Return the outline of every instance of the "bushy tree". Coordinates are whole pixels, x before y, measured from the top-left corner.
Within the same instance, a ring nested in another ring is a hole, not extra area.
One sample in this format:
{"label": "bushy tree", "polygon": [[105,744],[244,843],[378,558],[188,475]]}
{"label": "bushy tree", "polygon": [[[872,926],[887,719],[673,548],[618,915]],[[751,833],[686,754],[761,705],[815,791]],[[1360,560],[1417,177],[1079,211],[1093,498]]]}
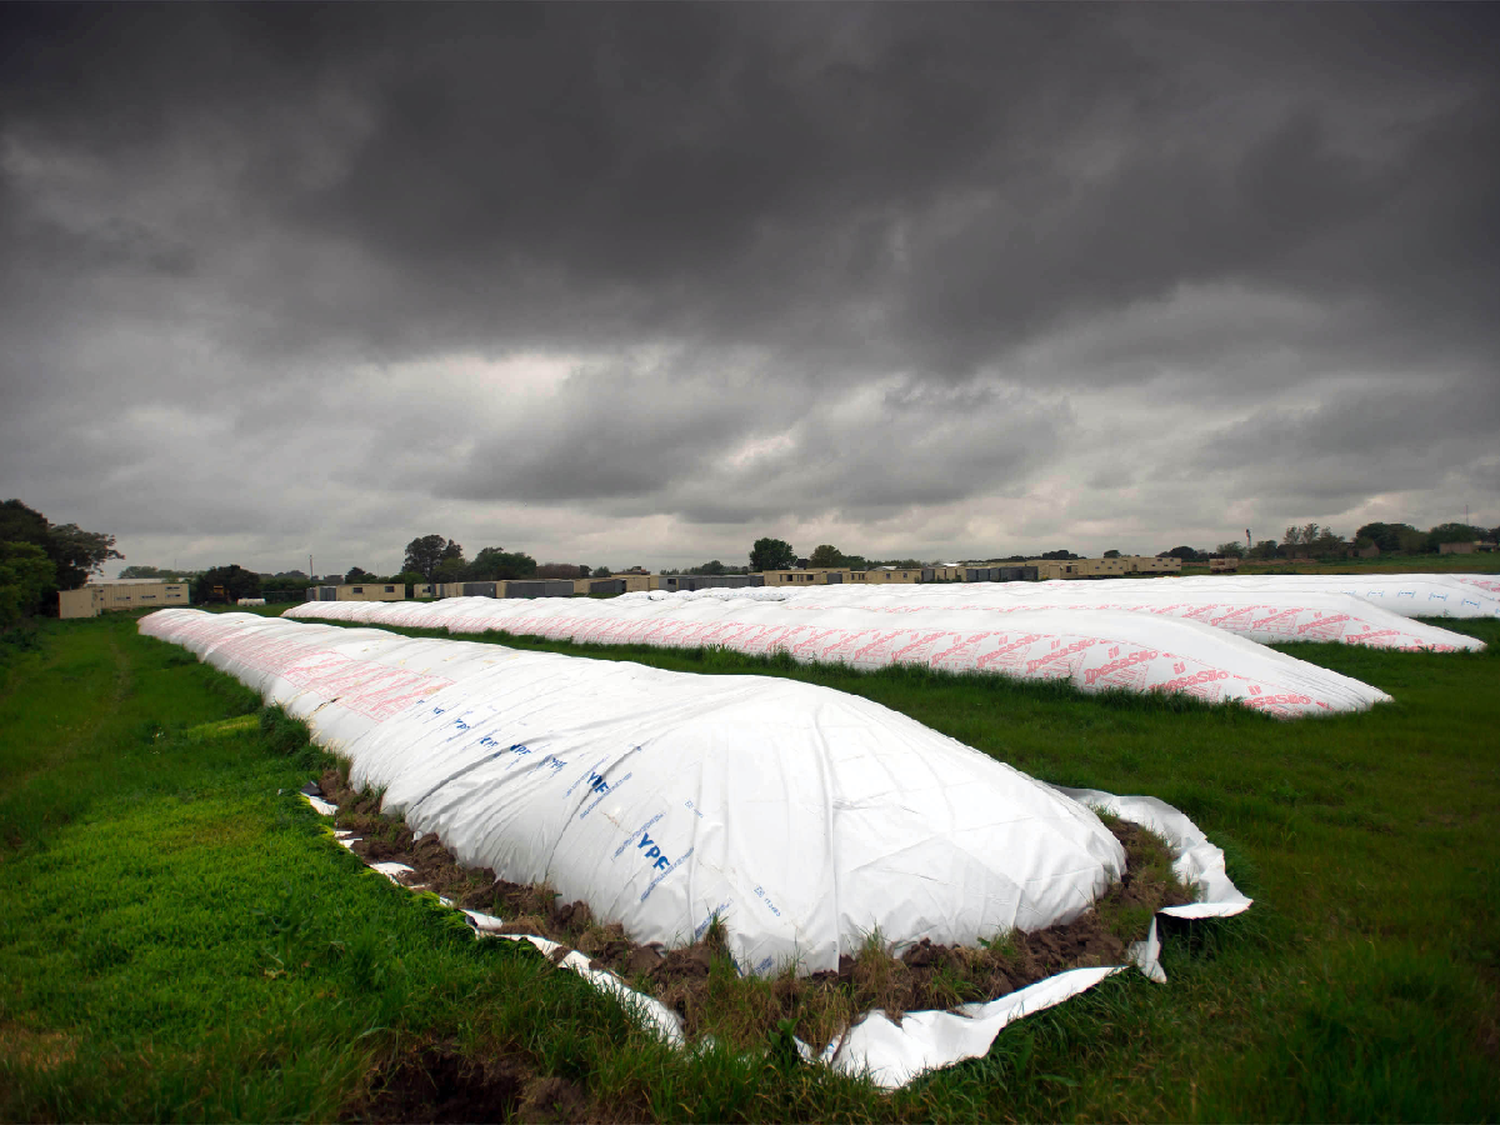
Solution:
{"label": "bushy tree", "polygon": [[[8,605],[21,605],[20,613],[54,612],[56,608],[55,592],[59,589],[69,590],[81,587],[111,559],[123,559],[123,555],[114,548],[115,536],[85,531],[74,524],[54,525],[42,514],[16,498],[0,502],[0,545],[7,545],[5,569],[7,577],[0,581],[9,591],[0,597]],[[48,565],[38,568],[33,551],[16,549],[21,544],[40,550]],[[40,591],[35,587],[38,581],[44,582]]]}
{"label": "bushy tree", "polygon": [[117,577],[121,579],[173,579],[183,576],[184,572],[175,570],[166,570],[154,566],[140,565],[133,565],[122,568],[118,573]]}
{"label": "bushy tree", "polygon": [[830,544],[821,544],[815,548],[809,557],[809,566],[815,568],[838,568],[844,566],[844,556],[838,548]]}
{"label": "bushy tree", "polygon": [[0,504],[0,542],[28,542],[47,551],[49,536],[49,522],[41,513],[30,508],[18,499],[9,499]]}
{"label": "bushy tree", "polygon": [[1064,561],[1077,559],[1081,557],[1065,549],[1056,550],[1045,552],[1038,557],[1047,560],[1055,560]]}
{"label": "bushy tree", "polygon": [[1277,541],[1273,539],[1268,539],[1256,542],[1250,553],[1251,557],[1259,559],[1271,559],[1276,557],[1279,549]]}
{"label": "bushy tree", "polygon": [[[523,552],[507,552],[501,547],[488,547],[481,550],[467,567],[465,581],[490,581],[529,578],[538,574],[538,565],[535,559]],[[571,573],[567,577],[572,577],[578,568],[565,564],[547,564],[555,567],[564,565]]]}
{"label": "bushy tree", "polygon": [[1102,556],[1103,558],[1110,559],[1121,557],[1121,552],[1117,549],[1111,549],[1105,551]]}
{"label": "bushy tree", "polygon": [[227,566],[215,567],[205,571],[195,580],[193,587],[193,601],[198,604],[222,602],[233,603],[243,597],[260,597],[262,590],[261,579],[257,573],[243,569],[237,563]]}
{"label": "bushy tree", "polygon": [[299,570],[279,573],[267,579],[262,579],[261,588],[263,594],[278,592],[303,591],[315,583]]}
{"label": "bushy tree", "polygon": [[1220,556],[1241,559],[1245,558],[1246,550],[1244,544],[1237,540],[1221,543],[1214,552]]}
{"label": "bushy tree", "polygon": [[114,548],[115,537],[102,533],[85,531],[73,523],[50,526],[49,535],[53,549],[50,553],[56,566],[58,583],[61,589],[76,589],[82,587],[90,577],[101,572],[106,562],[112,559],[123,559],[124,555]]}
{"label": "bushy tree", "polygon": [[352,566],[343,579],[344,584],[372,583],[378,580],[377,576],[358,566]]}
{"label": "bushy tree", "polygon": [[1372,522],[1360,527],[1355,534],[1355,541],[1366,540],[1382,552],[1392,554],[1407,550],[1403,543],[1419,543],[1425,546],[1425,534],[1405,523]]}
{"label": "bushy tree", "polygon": [[796,560],[795,552],[789,542],[767,537],[756,540],[753,545],[749,557],[750,566],[752,571],[784,570],[792,568]]}
{"label": "bushy tree", "polygon": [[414,539],[406,546],[402,570],[420,573],[425,581],[432,581],[440,563],[457,559],[461,561],[463,557],[462,547],[453,540],[436,534],[431,534]]}
{"label": "bushy tree", "polygon": [[431,572],[430,580],[439,583],[453,583],[468,580],[468,563],[461,555],[457,557],[441,558]]}
{"label": "bushy tree", "polygon": [[40,546],[24,541],[0,541],[0,627],[9,627],[21,618],[32,615],[44,608],[44,602],[56,588],[56,576],[55,565]]}
{"label": "bushy tree", "polygon": [[1160,553],[1157,557],[1171,557],[1178,558],[1186,562],[1199,561],[1206,557],[1204,553],[1190,546],[1180,545]]}
{"label": "bushy tree", "polygon": [[1324,558],[1348,553],[1349,543],[1340,535],[1329,528],[1321,528],[1316,536],[1307,542],[1308,552],[1313,558]]}
{"label": "bushy tree", "polygon": [[1427,535],[1430,551],[1437,551],[1440,545],[1446,543],[1479,541],[1485,538],[1485,529],[1464,523],[1448,522],[1433,527]]}
{"label": "bushy tree", "polygon": [[18,499],[10,499],[0,505],[0,542],[28,542],[42,548],[55,567],[57,587],[66,590],[76,589],[84,585],[92,575],[101,572],[105,563],[112,559],[124,559],[123,554],[114,549],[115,537],[103,533],[86,531],[73,524],[52,525],[41,513],[30,508]]}

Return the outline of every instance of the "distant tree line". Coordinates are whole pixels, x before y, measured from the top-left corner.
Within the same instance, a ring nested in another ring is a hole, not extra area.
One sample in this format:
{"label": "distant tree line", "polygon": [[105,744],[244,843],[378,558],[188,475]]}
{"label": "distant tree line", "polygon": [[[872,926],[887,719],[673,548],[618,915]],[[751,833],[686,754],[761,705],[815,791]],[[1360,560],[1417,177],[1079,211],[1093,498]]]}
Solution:
{"label": "distant tree line", "polygon": [[1330,528],[1312,522],[1286,528],[1281,540],[1269,539],[1257,541],[1250,547],[1238,540],[1221,543],[1211,552],[1183,545],[1160,553],[1157,557],[1175,557],[1191,562],[1206,561],[1214,556],[1259,560],[1284,559],[1321,559],[1346,557],[1353,551],[1376,547],[1382,555],[1412,556],[1438,553],[1444,543],[1500,540],[1500,528],[1487,529],[1464,523],[1448,522],[1422,532],[1409,524],[1375,522],[1364,525],[1356,531],[1352,541]]}

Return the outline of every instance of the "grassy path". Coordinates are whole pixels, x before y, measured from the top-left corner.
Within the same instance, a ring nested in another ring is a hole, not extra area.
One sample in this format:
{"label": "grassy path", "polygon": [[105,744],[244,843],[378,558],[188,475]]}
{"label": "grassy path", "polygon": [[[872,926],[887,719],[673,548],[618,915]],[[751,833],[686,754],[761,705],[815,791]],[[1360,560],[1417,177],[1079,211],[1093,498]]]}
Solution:
{"label": "grassy path", "polygon": [[500,1117],[689,1120],[759,1119],[1481,1120],[1499,1113],[1500,771],[1493,733],[1500,715],[1500,627],[1481,623],[1489,653],[1435,657],[1304,646],[1297,653],[1387,688],[1399,702],[1366,715],[1292,724],[1156,700],[1088,699],[1050,688],[893,673],[865,677],[832,669],[788,669],[716,654],[599,652],[697,671],[785,673],[868,695],[1049,780],[1159,795],[1187,809],[1231,855],[1234,874],[1259,901],[1242,919],[1185,927],[1168,941],[1166,988],[1129,975],[1005,1032],[989,1056],[936,1075],[893,1098],[804,1067],[787,1072],[721,1051],[676,1056],[635,1030],[616,1007],[523,948],[472,941],[450,914],[363,871],[291,792],[318,769],[320,754],[244,689],[178,650],[137,636],[129,616],[48,625],[42,651],[18,659],[0,706],[0,1120]]}

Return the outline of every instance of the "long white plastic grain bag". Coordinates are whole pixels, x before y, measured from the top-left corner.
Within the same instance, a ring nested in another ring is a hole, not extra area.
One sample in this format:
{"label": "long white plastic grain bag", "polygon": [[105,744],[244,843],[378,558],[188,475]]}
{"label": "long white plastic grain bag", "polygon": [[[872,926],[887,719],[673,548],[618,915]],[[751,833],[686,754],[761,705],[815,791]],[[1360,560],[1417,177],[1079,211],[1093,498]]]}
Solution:
{"label": "long white plastic grain bag", "polygon": [[[961,610],[887,616],[841,607],[806,609],[800,603],[725,599],[637,600],[461,598],[434,603],[422,621],[460,633],[496,629],[559,640],[672,647],[719,646],[746,654],[790,653],[796,660],[874,670],[898,663],[956,672],[995,672],[1023,679],[1067,680],[1083,691],[1119,690],[1186,694],[1210,702],[1234,701],[1282,718],[1363,710],[1390,697],[1365,683],[1203,624],[1145,614],[1063,608],[984,615]],[[291,618],[380,621],[411,620],[400,605],[309,602],[286,612]]]}
{"label": "long white plastic grain bag", "polygon": [[688,941],[718,915],[728,924],[733,955],[743,968],[761,973],[794,961],[803,972],[835,967],[876,929],[897,946],[923,938],[960,945],[1008,929],[1035,930],[1076,917],[1121,873],[1124,851],[1087,806],[895,712],[853,695],[773,677],[687,675],[634,665],[236,614],[170,608],[142,619],[142,632],[186,646],[308,722],[318,742],[351,759],[351,782],[385,788],[384,810],[402,815],[417,832],[434,832],[467,865],[488,867],[516,882],[549,882],[568,900],[581,899],[643,941]]}

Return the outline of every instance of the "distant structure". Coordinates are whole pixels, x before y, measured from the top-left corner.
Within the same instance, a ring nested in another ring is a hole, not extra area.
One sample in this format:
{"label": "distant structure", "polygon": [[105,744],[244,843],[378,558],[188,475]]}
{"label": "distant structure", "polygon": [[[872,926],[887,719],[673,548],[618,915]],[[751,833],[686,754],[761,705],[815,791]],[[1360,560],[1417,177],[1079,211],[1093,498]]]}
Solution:
{"label": "distant structure", "polygon": [[[725,575],[651,574],[638,566],[606,577],[569,579],[543,578],[422,584],[411,588],[416,598],[484,597],[513,598],[604,596],[659,590],[670,592],[761,587],[800,588],[817,585],[903,585],[939,582],[998,582],[1081,579],[1146,574],[1180,574],[1183,560],[1174,557],[1122,556],[1096,559],[1028,559],[1023,562],[943,563],[925,567],[803,568]],[[308,601],[397,601],[409,596],[404,585],[379,583],[313,585],[305,594]]]}
{"label": "distant structure", "polygon": [[389,583],[373,582],[369,583],[329,585],[314,585],[307,588],[305,601],[400,601],[405,599],[407,588],[403,583]]}
{"label": "distant structure", "polygon": [[169,582],[156,579],[94,580],[79,589],[59,592],[59,617],[63,619],[94,617],[105,612],[190,604],[190,588],[187,582]]}

